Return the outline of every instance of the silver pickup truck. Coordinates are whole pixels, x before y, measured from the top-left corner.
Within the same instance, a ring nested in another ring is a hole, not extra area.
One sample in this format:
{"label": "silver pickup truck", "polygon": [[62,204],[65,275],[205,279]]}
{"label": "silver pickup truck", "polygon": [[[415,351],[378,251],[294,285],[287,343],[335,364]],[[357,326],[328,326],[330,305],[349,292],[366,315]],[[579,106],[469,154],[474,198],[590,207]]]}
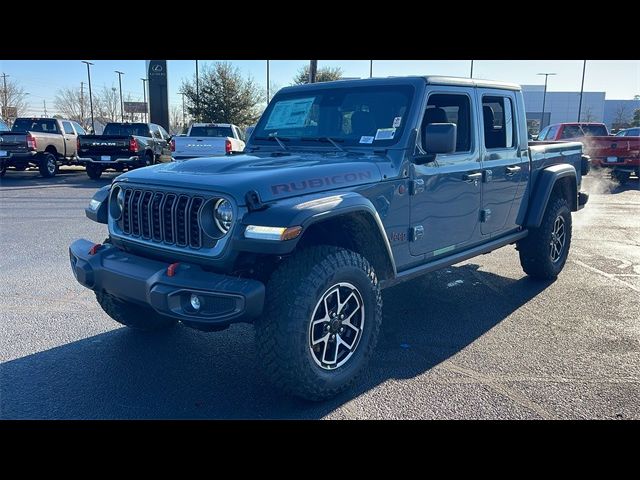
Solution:
{"label": "silver pickup truck", "polygon": [[9,132],[0,132],[0,159],[2,163],[2,175],[9,166],[21,172],[30,166],[37,167],[44,178],[54,177],[60,165],[69,165],[77,163],[77,143],[78,135],[84,135],[86,131],[76,122],[62,119],[48,118],[17,118]]}
{"label": "silver pickup truck", "polygon": [[178,161],[193,158],[220,156],[243,151],[245,146],[245,142],[244,135],[239,127],[226,123],[196,123],[191,126],[186,136],[177,136],[173,138],[171,142],[172,158]]}

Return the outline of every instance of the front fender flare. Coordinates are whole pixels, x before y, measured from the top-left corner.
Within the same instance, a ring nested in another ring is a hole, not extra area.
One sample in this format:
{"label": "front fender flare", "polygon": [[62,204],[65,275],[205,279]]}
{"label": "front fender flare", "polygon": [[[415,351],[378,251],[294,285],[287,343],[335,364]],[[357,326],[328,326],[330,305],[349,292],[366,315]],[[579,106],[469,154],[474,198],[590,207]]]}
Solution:
{"label": "front fender flare", "polygon": [[[336,217],[356,212],[361,212],[367,214],[374,220],[395,274],[395,264],[390,244],[379,215],[373,204],[366,198],[356,192],[344,192],[328,195],[321,193],[281,200],[263,210],[250,212],[243,217],[240,237],[235,239],[233,247],[239,250],[261,253],[287,254],[293,252],[304,233],[311,225]],[[246,225],[253,225],[282,227],[303,226],[302,233],[295,239],[280,242],[264,240],[247,239],[242,236]]]}

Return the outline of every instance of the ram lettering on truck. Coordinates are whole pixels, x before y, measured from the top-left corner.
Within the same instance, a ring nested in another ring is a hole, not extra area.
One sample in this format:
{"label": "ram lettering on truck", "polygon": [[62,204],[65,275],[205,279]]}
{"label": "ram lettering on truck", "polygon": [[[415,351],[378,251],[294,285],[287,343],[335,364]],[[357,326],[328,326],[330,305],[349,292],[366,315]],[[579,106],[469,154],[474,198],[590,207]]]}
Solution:
{"label": "ram lettering on truck", "polygon": [[282,88],[272,99],[255,128],[243,155],[175,162],[126,173],[96,193],[85,213],[90,219],[107,225],[110,237],[101,245],[80,238],[70,245],[71,268],[78,282],[95,292],[98,303],[117,322],[143,331],[167,328],[178,322],[206,332],[223,329],[236,321],[255,324],[258,357],[269,378],[287,392],[312,400],[328,399],[352,385],[374,352],[382,320],[382,289],[510,244],[516,246],[524,272],[535,278],[552,279],[560,274],[570,252],[573,213],[584,207],[589,196],[580,190],[587,167],[580,142],[528,145],[523,97],[519,85],[449,77],[407,77],[319,83]]}
{"label": "ram lettering on truck", "polygon": [[196,123],[191,126],[188,131],[186,136],[175,136],[171,141],[172,158],[176,161],[180,161],[189,159],[228,155],[241,152],[245,149],[244,135],[240,129],[235,125],[224,123]]}

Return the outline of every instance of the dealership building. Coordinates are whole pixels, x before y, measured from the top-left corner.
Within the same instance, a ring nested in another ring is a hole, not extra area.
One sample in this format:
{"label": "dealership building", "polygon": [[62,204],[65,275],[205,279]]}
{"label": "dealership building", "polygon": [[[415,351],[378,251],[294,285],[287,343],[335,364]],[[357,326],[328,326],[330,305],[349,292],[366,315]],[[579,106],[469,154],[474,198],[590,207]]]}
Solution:
{"label": "dealership building", "polygon": [[[620,123],[627,123],[631,121],[634,111],[640,107],[640,100],[607,100],[604,92],[588,92],[584,91],[582,99],[581,121],[587,122],[604,122],[609,129],[623,127]],[[578,118],[578,112],[580,100],[580,92],[556,92],[547,90],[545,104],[543,125],[564,122],[576,122]],[[522,87],[529,131],[534,134],[538,132],[542,115],[542,108],[544,92],[544,85],[523,85]]]}

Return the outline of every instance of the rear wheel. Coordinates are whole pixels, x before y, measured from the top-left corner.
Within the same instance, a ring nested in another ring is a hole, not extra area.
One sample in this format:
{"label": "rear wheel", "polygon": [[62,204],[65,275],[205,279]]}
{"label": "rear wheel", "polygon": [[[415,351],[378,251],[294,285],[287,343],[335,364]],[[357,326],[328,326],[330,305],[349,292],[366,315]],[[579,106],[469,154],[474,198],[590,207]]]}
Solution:
{"label": "rear wheel", "polygon": [[86,165],[86,171],[88,176],[92,179],[96,180],[100,178],[103,171],[103,170],[102,166],[98,165],[90,164],[90,163]]}
{"label": "rear wheel", "polygon": [[39,171],[42,177],[46,178],[50,178],[55,176],[58,171],[57,159],[52,153],[46,152],[41,155],[39,166]]}
{"label": "rear wheel", "polygon": [[571,243],[572,225],[571,213],[568,202],[565,198],[552,197],[549,201],[540,227],[530,229],[528,236],[518,243],[518,247],[521,265],[525,273],[535,278],[546,279],[552,279],[556,278],[565,265]]}
{"label": "rear wheel", "polygon": [[612,178],[616,180],[620,185],[623,185],[629,180],[631,173],[627,171],[613,170],[611,173]]}
{"label": "rear wheel", "polygon": [[104,292],[96,292],[96,297],[98,302],[102,308],[111,318],[120,323],[131,328],[144,331],[152,331],[165,329],[173,326],[177,323],[174,319],[160,315],[151,308],[138,305],[117,298]]}

